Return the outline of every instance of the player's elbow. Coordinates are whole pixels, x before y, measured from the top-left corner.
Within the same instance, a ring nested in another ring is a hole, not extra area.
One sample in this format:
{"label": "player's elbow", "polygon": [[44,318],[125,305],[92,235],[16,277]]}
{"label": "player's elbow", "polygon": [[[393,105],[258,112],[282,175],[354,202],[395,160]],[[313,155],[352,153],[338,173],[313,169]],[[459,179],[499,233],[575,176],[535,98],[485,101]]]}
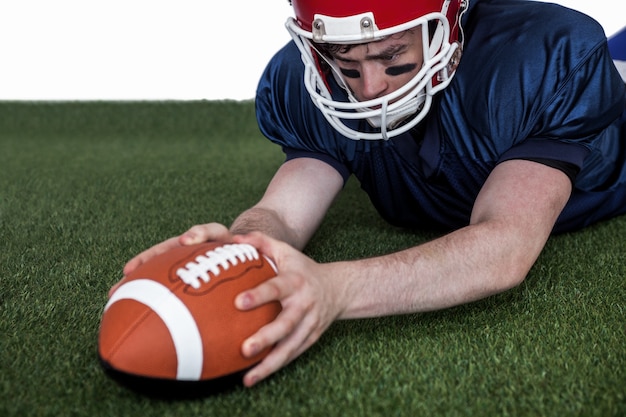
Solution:
{"label": "player's elbow", "polygon": [[526,259],[521,260],[512,260],[509,262],[503,264],[502,267],[497,269],[497,273],[493,275],[491,282],[493,291],[495,293],[499,293],[507,291],[517,287],[522,284],[527,277],[532,266],[533,262]]}

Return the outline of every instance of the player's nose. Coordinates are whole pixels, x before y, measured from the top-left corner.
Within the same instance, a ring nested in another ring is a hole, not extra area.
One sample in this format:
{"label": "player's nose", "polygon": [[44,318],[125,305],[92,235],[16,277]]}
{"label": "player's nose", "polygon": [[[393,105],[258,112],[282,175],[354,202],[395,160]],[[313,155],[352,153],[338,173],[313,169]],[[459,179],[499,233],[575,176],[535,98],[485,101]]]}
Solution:
{"label": "player's nose", "polygon": [[364,65],[361,70],[362,71],[361,78],[361,95],[363,101],[374,99],[386,94],[388,87],[386,76],[383,70],[376,65]]}

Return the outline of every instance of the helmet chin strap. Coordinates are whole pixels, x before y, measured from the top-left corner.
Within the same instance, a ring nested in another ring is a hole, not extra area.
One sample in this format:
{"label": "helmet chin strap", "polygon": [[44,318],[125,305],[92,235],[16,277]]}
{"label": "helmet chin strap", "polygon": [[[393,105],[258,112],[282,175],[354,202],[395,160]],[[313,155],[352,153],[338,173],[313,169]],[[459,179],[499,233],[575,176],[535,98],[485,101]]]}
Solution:
{"label": "helmet chin strap", "polygon": [[[392,129],[400,124],[401,122],[421,109],[426,99],[426,93],[422,90],[417,96],[412,98],[398,108],[391,111],[387,110],[388,103],[386,101],[383,103],[380,116],[375,116],[366,118],[370,125],[376,128],[382,128],[383,127]],[[349,97],[351,101],[355,98],[350,94]],[[362,109],[357,109],[357,111],[367,111]]]}

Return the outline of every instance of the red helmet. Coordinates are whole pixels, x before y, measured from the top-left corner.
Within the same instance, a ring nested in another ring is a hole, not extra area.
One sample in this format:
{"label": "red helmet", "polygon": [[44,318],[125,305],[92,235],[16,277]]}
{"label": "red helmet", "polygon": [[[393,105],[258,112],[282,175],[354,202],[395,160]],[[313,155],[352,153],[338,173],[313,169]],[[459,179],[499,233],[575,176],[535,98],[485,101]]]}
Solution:
{"label": "red helmet", "polygon": [[[288,19],[286,26],[300,50],[305,67],[305,85],[313,101],[333,126],[344,135],[352,139],[387,139],[407,131],[423,119],[430,107],[433,95],[447,86],[454,75],[462,47],[460,19],[466,9],[469,0],[291,0],[296,17]],[[422,29],[424,65],[417,75],[403,87],[385,96],[360,103],[354,98],[333,61],[317,51],[316,44],[322,43],[339,44],[356,44],[381,40],[392,34],[418,27]],[[349,101],[341,102],[333,99],[326,85],[325,75],[320,69],[319,60],[324,60],[332,70],[332,75],[348,93]],[[350,119],[364,119],[380,129],[380,133],[363,133],[347,127],[344,121]]]}

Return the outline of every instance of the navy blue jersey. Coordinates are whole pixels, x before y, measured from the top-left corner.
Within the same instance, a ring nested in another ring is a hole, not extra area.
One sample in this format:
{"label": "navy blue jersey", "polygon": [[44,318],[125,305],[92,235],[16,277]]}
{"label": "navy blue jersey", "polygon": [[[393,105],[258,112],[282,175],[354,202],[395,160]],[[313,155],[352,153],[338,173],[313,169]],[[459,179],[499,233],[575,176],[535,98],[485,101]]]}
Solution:
{"label": "navy blue jersey", "polygon": [[[303,157],[317,158],[333,166],[346,180],[351,174],[356,177],[378,211],[390,223],[403,227],[452,229],[467,225],[475,199],[489,174],[498,163],[513,159],[544,161],[552,166],[575,167],[573,195],[556,223],[555,232],[569,231],[626,212],[626,121],[626,88],[612,61],[601,25],[586,16],[557,5],[519,0],[475,0],[464,18],[465,38],[464,53],[452,83],[436,97],[427,118],[411,131],[386,141],[350,140],[334,130],[313,104],[303,84],[303,67],[297,47],[290,42],[271,59],[259,83],[256,101],[258,123],[263,134],[283,148],[288,159]],[[345,95],[330,79],[331,91],[338,97]],[[369,129],[366,121],[354,121],[362,131]]]}

